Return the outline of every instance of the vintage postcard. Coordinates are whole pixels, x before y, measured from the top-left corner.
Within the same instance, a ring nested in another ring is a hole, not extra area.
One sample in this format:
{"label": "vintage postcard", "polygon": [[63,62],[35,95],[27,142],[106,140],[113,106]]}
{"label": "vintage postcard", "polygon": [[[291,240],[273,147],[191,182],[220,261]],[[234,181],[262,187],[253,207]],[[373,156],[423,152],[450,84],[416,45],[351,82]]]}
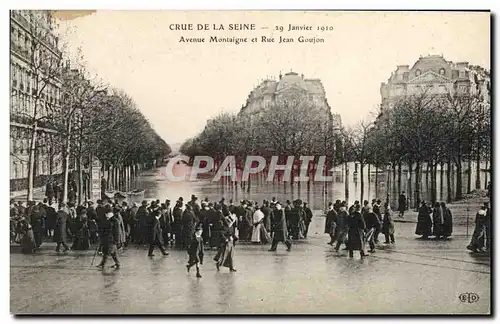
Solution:
{"label": "vintage postcard", "polygon": [[10,10],[10,311],[14,314],[276,314],[491,315],[492,120],[491,115],[491,13],[474,11],[228,11]]}

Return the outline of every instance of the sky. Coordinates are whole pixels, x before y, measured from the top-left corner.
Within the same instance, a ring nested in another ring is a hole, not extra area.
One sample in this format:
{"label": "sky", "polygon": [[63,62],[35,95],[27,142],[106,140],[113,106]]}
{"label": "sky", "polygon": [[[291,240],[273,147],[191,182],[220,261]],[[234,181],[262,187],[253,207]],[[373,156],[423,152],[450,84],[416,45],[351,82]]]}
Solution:
{"label": "sky", "polygon": [[[277,79],[279,74],[294,71],[308,78],[317,78],[322,81],[332,112],[340,114],[344,125],[352,125],[371,116],[380,102],[380,84],[388,79],[397,66],[405,64],[412,66],[420,56],[439,54],[449,61],[465,61],[490,69],[490,13],[430,12],[287,12],[204,11],[98,11],[91,14],[81,15],[60,22],[61,37],[71,58],[80,50],[87,70],[115,88],[122,89],[131,96],[158,134],[169,144],[176,145],[200,132],[208,119],[222,112],[238,112],[246,101],[250,91],[265,78]],[[324,38],[324,43],[309,44],[299,43],[256,43],[232,44],[179,42],[179,38],[209,37],[275,37],[277,42],[280,36],[296,38],[301,35]],[[171,24],[190,24],[224,24],[225,31],[177,31],[168,29]],[[256,31],[228,31],[227,26],[231,24],[255,24]],[[289,25],[312,25],[313,31],[287,31]],[[331,26],[332,30],[320,32],[316,29],[320,26]],[[284,26],[285,32],[275,31],[276,26]]]}

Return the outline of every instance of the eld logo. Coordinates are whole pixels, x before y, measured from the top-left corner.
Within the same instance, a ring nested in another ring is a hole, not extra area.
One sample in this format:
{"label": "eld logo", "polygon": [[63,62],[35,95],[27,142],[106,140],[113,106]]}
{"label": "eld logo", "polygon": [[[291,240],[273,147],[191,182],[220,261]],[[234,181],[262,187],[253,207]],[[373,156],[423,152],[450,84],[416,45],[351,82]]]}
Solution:
{"label": "eld logo", "polygon": [[479,299],[479,295],[475,293],[466,292],[468,293],[463,293],[459,295],[459,300],[464,303],[476,303]]}

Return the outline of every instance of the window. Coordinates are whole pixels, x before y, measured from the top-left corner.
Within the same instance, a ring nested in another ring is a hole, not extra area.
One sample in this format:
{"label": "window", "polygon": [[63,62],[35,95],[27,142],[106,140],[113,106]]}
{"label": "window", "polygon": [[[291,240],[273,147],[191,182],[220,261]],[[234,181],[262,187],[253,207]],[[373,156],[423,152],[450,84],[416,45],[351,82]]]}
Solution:
{"label": "window", "polygon": [[415,73],[417,77],[421,75],[421,72],[418,68]]}
{"label": "window", "polygon": [[459,77],[459,71],[457,70],[453,70],[452,73],[452,78],[455,79]]}
{"label": "window", "polygon": [[444,76],[445,74],[445,70],[446,69],[442,68],[439,70],[439,74]]}
{"label": "window", "polygon": [[403,75],[403,79],[404,81],[408,81],[409,77],[409,72],[404,72]]}
{"label": "window", "polygon": [[16,160],[13,164],[14,175],[14,179],[18,179],[19,177],[19,164]]}

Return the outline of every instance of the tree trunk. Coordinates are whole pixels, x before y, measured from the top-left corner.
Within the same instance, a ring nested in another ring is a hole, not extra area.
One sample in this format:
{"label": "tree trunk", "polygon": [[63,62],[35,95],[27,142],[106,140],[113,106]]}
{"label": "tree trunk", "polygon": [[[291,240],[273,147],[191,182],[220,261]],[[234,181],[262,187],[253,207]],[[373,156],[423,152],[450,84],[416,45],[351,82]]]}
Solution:
{"label": "tree trunk", "polygon": [[398,193],[401,193],[402,191],[402,163],[400,162],[398,163],[397,180],[397,185]]}
{"label": "tree trunk", "polygon": [[426,175],[425,180],[426,178],[425,185],[426,192],[430,193],[429,187],[430,187],[429,183],[430,185],[429,179],[430,181],[430,169],[433,167],[430,164],[430,162],[426,162]]}
{"label": "tree trunk", "polygon": [[[413,166],[411,161],[408,165],[408,197],[410,197],[412,205],[414,205],[415,201],[414,203],[413,199],[412,182]],[[414,206],[417,207],[419,206]]]}
{"label": "tree trunk", "polygon": [[64,151],[64,167],[63,188],[63,197],[62,202],[65,203],[67,202],[68,191],[69,171],[69,165],[70,161],[69,161],[71,150],[71,135],[72,125],[71,120],[68,121],[67,132],[67,136]]}
{"label": "tree trunk", "polygon": [[443,200],[444,193],[443,192],[444,170],[444,162],[441,162],[440,165],[440,190],[439,188],[440,194],[440,200]]}
{"label": "tree trunk", "polygon": [[456,193],[455,198],[456,200],[460,200],[463,198],[462,181],[462,162],[460,158],[459,158],[456,164],[457,168],[456,173],[457,178],[456,181]]}
{"label": "tree trunk", "polygon": [[480,156],[480,151],[478,147],[476,155],[476,179],[475,188],[477,189],[481,189],[481,183],[480,176],[481,172],[480,163],[481,163]]}
{"label": "tree trunk", "polygon": [[467,193],[470,193],[472,190],[472,156],[469,156],[468,163],[467,181]]}
{"label": "tree trunk", "polygon": [[78,182],[78,203],[80,206],[83,200],[83,173],[81,160],[81,156],[82,155],[78,156],[76,160],[77,162]]}
{"label": "tree trunk", "polygon": [[375,175],[375,198],[378,198],[379,197],[379,193],[378,176],[379,174],[378,169],[379,168],[375,167],[376,174]]}
{"label": "tree trunk", "polygon": [[345,186],[345,200],[347,205],[349,205],[349,170],[347,162],[345,162],[345,182],[344,180]]}
{"label": "tree trunk", "polygon": [[452,202],[453,199],[452,194],[452,164],[451,160],[448,160],[447,167],[447,201],[448,203]]}
{"label": "tree trunk", "polygon": [[[371,195],[371,164],[368,164],[367,173],[368,173],[367,177],[368,185],[368,195],[367,193],[368,200],[370,199]],[[379,197],[374,197],[377,198]]]}
{"label": "tree trunk", "polygon": [[489,169],[488,171],[489,164],[489,160],[487,159],[486,159],[485,164],[485,171],[486,169],[485,176],[485,190],[487,190],[488,184]]}
{"label": "tree trunk", "polygon": [[437,199],[437,184],[436,179],[437,179],[436,175],[437,169],[437,163],[432,163],[431,167],[430,168],[431,173],[430,177],[431,183],[431,196],[430,194],[431,201],[433,205],[436,203]]}
{"label": "tree trunk", "polygon": [[28,162],[28,180],[27,197],[27,201],[33,201],[34,179],[35,157],[36,144],[37,134],[37,122],[35,121],[33,125],[30,143],[30,148]]}
{"label": "tree trunk", "polygon": [[396,173],[397,173],[396,168],[396,163],[392,163],[391,165],[392,167],[392,181],[391,192],[395,194],[397,193],[397,189],[396,184],[397,186],[396,178],[397,180]]}
{"label": "tree trunk", "polygon": [[419,161],[416,162],[415,173],[415,177],[416,181],[415,186],[415,202],[417,209],[420,204],[421,198],[421,162]]}
{"label": "tree trunk", "polygon": [[360,202],[362,203],[364,200],[364,164],[362,163],[360,163],[360,183],[361,187],[360,194]]}

